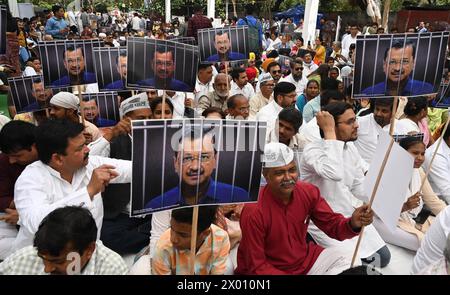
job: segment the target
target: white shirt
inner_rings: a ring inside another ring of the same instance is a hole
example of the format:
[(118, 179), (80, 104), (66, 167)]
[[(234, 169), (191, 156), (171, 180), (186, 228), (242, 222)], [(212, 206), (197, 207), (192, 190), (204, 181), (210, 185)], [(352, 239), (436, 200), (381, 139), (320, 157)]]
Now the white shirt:
[[(321, 194), (326, 200), (334, 212), (340, 213), (349, 218), (353, 213), (355, 208), (361, 206), (363, 201), (369, 201), (363, 190), (364, 172), (364, 163), (353, 143), (334, 140), (321, 140), (310, 143), (305, 148), (300, 163), (300, 176), (303, 181), (309, 182), (317, 186), (320, 190)], [(373, 226), (369, 225), (365, 229), (359, 254), (361, 258), (365, 258), (373, 254), (385, 245), (385, 244)], [(310, 224), (308, 231), (319, 244), (327, 248), (333, 246), (344, 247), (350, 251), (354, 251), (358, 237), (341, 242), (330, 238), (313, 224)]]
[(389, 132), (389, 124), (383, 128), (375, 121), (373, 113), (362, 117), (357, 117), (358, 122), (359, 126), (358, 130), (358, 137), (354, 144), (358, 151), (361, 157), (369, 164), (375, 152), (378, 142), (379, 136), (382, 130)]
[(310, 143), (321, 139), (319, 126), (318, 126), (316, 117), (314, 117), (308, 122), (303, 124), (301, 129), (299, 132), (301, 139), (303, 147)]
[(276, 103), (275, 100), (271, 100), (267, 105), (262, 108), (261, 109), (256, 115), (256, 120), (260, 121), (264, 121), (267, 122), (268, 126), (274, 126), (275, 122), (278, 117), (278, 115), (281, 111), (283, 108)]
[(295, 85), (296, 87), (296, 94), (298, 95), (302, 94), (308, 82), (308, 80), (305, 75), (302, 75), (302, 77), (299, 81), (295, 81), (295, 80), (292, 75), (292, 74), (280, 79), (279, 82), (289, 82)]
[(198, 77), (197, 76), (196, 83), (194, 92), (195, 94), (195, 101), (197, 102), (200, 97), (209, 93), (214, 91), (213, 84), (213, 77), (208, 83), (204, 84), (198, 79)]
[[(279, 141), (279, 124), (277, 119), (274, 126), (268, 127), (266, 135), (266, 144), (269, 143), (274, 142), (278, 143)], [(300, 140), (299, 135), (297, 132), (291, 139), (289, 143), (288, 147), (294, 150), (295, 149), (299, 149), (300, 147)]]
[(93, 201), (89, 196), (87, 189), (90, 180), (94, 169), (104, 164), (114, 165), (119, 176), (112, 180), (111, 183), (128, 183), (131, 181), (132, 167), (131, 161), (120, 160), (100, 157), (96, 156), (91, 156), (87, 165), (76, 172), (71, 183), (61, 178), (60, 173), (40, 161), (37, 161), (27, 166), (17, 180), (15, 185), (14, 200), (19, 216), (18, 226), (20, 224), (20, 229), (17, 237), (13, 244), (13, 251), (17, 250), (27, 246), (32, 245), (34, 236), (42, 220), (51, 212), (58, 208), (74, 205), (75, 206), (83, 206), (90, 210), (96, 222), (98, 230), (98, 236), (99, 238), (103, 217), (103, 201), (100, 193), (94, 196)]
[[(450, 148), (444, 140), (443, 140), (437, 152), (432, 164), (432, 168), (429, 174), (428, 178), (433, 190), (436, 194), (441, 196), (448, 201), (450, 201)], [(438, 144), (438, 140), (426, 150), (425, 156), (424, 169), (428, 169), (431, 160), (433, 155), (436, 150)]]
[(310, 64), (306, 64), (304, 61), (303, 66), (304, 68), (302, 74), (304, 77), (308, 77), (308, 75), (315, 71), (317, 68), (318, 70), (318, 64), (317, 66), (312, 60)]
[(1, 131), (2, 127), (10, 121), (10, 118), (7, 117), (1, 114), (0, 115), (0, 129)]
[(427, 231), (419, 249), (416, 253), (413, 261), (412, 272), (414, 274), (420, 273), (419, 272), (444, 257), (443, 252), (446, 246), (447, 238), (450, 232), (450, 206), (448, 206), (438, 214), (428, 230)]
[(156, 245), (159, 240), (160, 236), (170, 227), (171, 214), (172, 210), (165, 210), (167, 211), (162, 211), (153, 213), (152, 215), (151, 226), (150, 247), (150, 251), (149, 253), (150, 257), (153, 257), (154, 252), (156, 248)]
[(413, 121), (407, 118), (403, 118), (403, 119), (397, 121), (394, 128), (394, 134), (399, 135), (404, 135), (412, 133), (421, 133), (421, 131), (418, 125)]
[(135, 16), (132, 19), (132, 29), (136, 31), (139, 31), (140, 29), (140, 21), (141, 21), (139, 17)]
[(244, 87), (242, 88), (240, 88), (233, 80), (231, 83), (230, 95), (228, 96), (230, 97), (236, 94), (241, 94), (247, 98), (248, 99), (249, 99), (255, 95), (255, 92), (252, 85), (250, 83), (246, 83)]
[[(342, 45), (342, 55), (346, 58), (348, 59), (349, 58), (348, 53), (349, 55), (349, 49), (351, 44), (356, 44), (357, 37), (353, 38), (350, 34), (343, 38), (341, 45)], [(356, 36), (361, 35), (361, 32), (358, 32)]]
[(37, 75), (37, 74), (34, 68), (30, 66), (27, 66), (24, 71), (23, 73), (23, 77), (33, 76)]

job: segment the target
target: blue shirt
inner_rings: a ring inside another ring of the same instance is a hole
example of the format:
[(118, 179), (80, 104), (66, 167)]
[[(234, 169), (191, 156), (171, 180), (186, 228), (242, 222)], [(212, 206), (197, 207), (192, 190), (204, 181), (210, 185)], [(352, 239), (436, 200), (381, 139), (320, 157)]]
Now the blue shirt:
[[(210, 180), (209, 186), (205, 196), (201, 199), (198, 200), (198, 204), (215, 204), (239, 202), (246, 202), (250, 201), (249, 197), (249, 193), (245, 190), (239, 187), (223, 183)], [(178, 186), (161, 195), (156, 197), (151, 200), (146, 204), (145, 209), (150, 209), (154, 210), (161, 209), (165, 207), (174, 206), (176, 205), (181, 206), (187, 206), (181, 194), (179, 186)]]
[(257, 20), (255, 17), (251, 15), (247, 15), (244, 19), (239, 19), (237, 23), (236, 22), (237, 26), (246, 26), (244, 25), (253, 26), (258, 26), (258, 36), (259, 44), (262, 44), (262, 35), (263, 37), (262, 25), (257, 23), (259, 22)]
[[(88, 72), (84, 72), (83, 75), (82, 80), (79, 85), (90, 84), (92, 83), (96, 83), (96, 75), (93, 73)], [(62, 87), (66, 86), (75, 85), (76, 84), (71, 84), (70, 77), (67, 75), (60, 79), (53, 82), (52, 81), (52, 86), (55, 87)]]
[(185, 83), (181, 81), (172, 78), (168, 84), (169, 85), (163, 85), (166, 87), (162, 88), (157, 88), (155, 84), (155, 78), (149, 78), (151, 79), (141, 80), (136, 83), (140, 86), (148, 86), (159, 89), (171, 90), (185, 92), (191, 92), (193, 91), (193, 87), (188, 85)]
[(57, 17), (51, 17), (47, 22), (45, 28), (45, 32), (53, 37), (53, 38), (58, 39), (65, 39), (67, 33), (63, 34), (60, 33), (60, 30), (65, 29), (68, 25), (66, 21), (63, 18), (59, 19), (55, 18)]
[(109, 127), (114, 126), (118, 123), (116, 121), (102, 118), (98, 118), (97, 120), (93, 122), (94, 124), (95, 125), (100, 128), (105, 127)]
[(302, 94), (298, 96), (296, 103), (297, 108), (303, 115), (303, 110), (306, 104), (307, 104), (307, 100), (304, 94)]
[[(405, 86), (402, 91), (397, 95), (406, 96), (410, 96), (430, 94), (435, 93), (434, 88), (432, 84), (425, 82), (414, 80), (408, 78), (407, 82)], [(386, 82), (382, 82), (377, 84), (373, 86), (367, 88), (362, 91), (362, 93), (368, 96), (389, 96), (387, 87)]]
[(320, 95), (318, 96), (306, 103), (306, 104), (303, 109), (303, 118), (305, 122), (308, 122), (313, 119), (316, 114), (320, 111)]
[[(229, 52), (228, 55), (228, 59), (227, 57), (226, 61), (245, 60), (246, 59), (244, 54), (237, 52)], [(218, 62), (220, 61), (218, 53), (207, 58), (207, 61), (210, 62)]]
[(110, 83), (104, 87), (104, 89), (111, 90), (121, 90), (125, 89), (125, 87), (123, 81), (124, 80), (118, 80), (111, 83)]

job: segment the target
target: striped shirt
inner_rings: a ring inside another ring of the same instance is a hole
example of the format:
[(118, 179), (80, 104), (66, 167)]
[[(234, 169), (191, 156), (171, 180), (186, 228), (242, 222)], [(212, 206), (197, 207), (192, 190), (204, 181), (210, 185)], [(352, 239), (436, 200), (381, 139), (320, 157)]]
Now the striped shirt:
[[(38, 256), (37, 249), (32, 246), (27, 246), (9, 256), (6, 260), (0, 263), (0, 275), (45, 275), (43, 259)], [(86, 266), (81, 270), (81, 275), (125, 275), (129, 271), (121, 256), (103, 245), (101, 241), (97, 241), (95, 250)]]
[[(227, 232), (213, 224), (210, 226), (211, 232), (200, 247), (196, 254), (195, 263), (195, 275), (223, 275), (226, 270), (226, 264), (230, 249), (230, 244)], [(190, 250), (178, 250), (174, 248), (170, 240), (171, 231), (170, 228), (161, 235), (160, 239), (157, 243), (155, 251), (152, 260), (152, 273), (158, 275), (168, 275), (172, 274), (181, 275), (190, 275)]]

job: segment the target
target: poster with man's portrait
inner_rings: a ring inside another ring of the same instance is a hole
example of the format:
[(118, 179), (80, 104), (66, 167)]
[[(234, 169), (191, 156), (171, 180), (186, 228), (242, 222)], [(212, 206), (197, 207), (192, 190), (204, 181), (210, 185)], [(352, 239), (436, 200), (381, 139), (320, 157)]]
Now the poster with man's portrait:
[(234, 61), (248, 59), (249, 55), (249, 45), (248, 26), (240, 26), (238, 27), (215, 28), (198, 30), (198, 46), (200, 50), (200, 58), (202, 62), (213, 62)]
[(135, 89), (149, 89), (168, 90), (184, 92), (193, 92), (195, 86), (199, 54), (197, 46), (189, 45), (171, 41), (143, 38), (129, 37), (127, 43), (127, 83), (125, 87)]
[(127, 67), (127, 52), (125, 47), (118, 48), (116, 47), (98, 47), (93, 49), (93, 54), (97, 83), (100, 91), (114, 91), (125, 90)]
[(287, 56), (281, 55), (279, 57), (278, 63), (280, 64), (282, 73), (283, 76), (288, 75), (290, 72), (290, 64), (293, 59)]
[(434, 33), (382, 35), (376, 35), (358, 36), (356, 44), (356, 55), (354, 73), (353, 98), (405, 96), (409, 97), (437, 94), (444, 67), (446, 48), (449, 37), (449, 32), (432, 32)]
[(240, 203), (257, 201), (261, 178), (262, 166), (261, 158), (264, 149), (266, 128), (266, 123), (256, 121), (185, 119), (183, 120), (149, 120), (132, 122), (133, 158), (131, 215), (136, 216), (171, 209), (195, 205)]
[(7, 43), (6, 38), (7, 16), (7, 10), (6, 6), (1, 5), (0, 8), (0, 54), (6, 54), (6, 47)]
[(119, 106), (119, 102), (117, 96), (117, 92), (100, 92), (98, 93), (90, 93), (82, 94), (83, 101), (82, 106), (83, 111), (85, 120), (89, 121), (99, 128), (115, 126), (120, 119)]
[(43, 76), (39, 75), (34, 76), (8, 78), (8, 82), (10, 89), (11, 96), (17, 113), (32, 112), (45, 109), (49, 107), (49, 102), (53, 94), (52, 89), (46, 89), (44, 86), (44, 81)]
[(44, 79), (46, 87), (54, 88), (58, 88), (76, 85), (83, 85), (97, 82), (93, 57), (93, 48), (102, 46), (102, 42), (97, 39), (91, 40), (60, 40), (41, 42), (38, 43), (39, 51), (44, 75)]

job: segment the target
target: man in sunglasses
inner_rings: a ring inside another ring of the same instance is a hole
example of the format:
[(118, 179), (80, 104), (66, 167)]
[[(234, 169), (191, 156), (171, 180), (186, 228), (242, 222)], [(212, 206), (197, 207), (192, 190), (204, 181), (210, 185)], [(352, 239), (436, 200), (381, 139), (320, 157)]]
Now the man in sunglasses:
[(216, 162), (215, 135), (211, 129), (203, 130), (196, 127), (190, 128), (186, 127), (184, 132), (177, 143), (174, 147), (174, 165), (175, 171), (179, 176), (179, 185), (173, 188), (159, 196), (152, 199), (146, 204), (145, 208), (155, 210), (163, 208), (194, 205), (199, 204), (205, 204), (228, 203), (249, 201), (249, 193), (242, 188), (219, 182), (214, 180), (213, 173), (216, 167)]
[(303, 63), (301, 59), (297, 58), (293, 60), (290, 63), (291, 74), (285, 77), (280, 79), (280, 83), (282, 81), (289, 82), (295, 85), (296, 87), (296, 93), (297, 95), (301, 95), (306, 87), (307, 82), (308, 84), (308, 79), (303, 74)]

